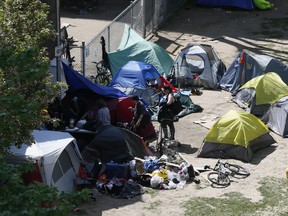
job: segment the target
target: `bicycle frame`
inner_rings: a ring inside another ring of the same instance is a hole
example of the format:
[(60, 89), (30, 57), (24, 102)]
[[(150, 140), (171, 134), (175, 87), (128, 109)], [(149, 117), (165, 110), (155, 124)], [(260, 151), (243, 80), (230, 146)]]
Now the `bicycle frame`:
[(216, 184), (221, 186), (225, 186), (225, 187), (230, 185), (230, 181), (231, 181), (229, 177), (231, 176), (237, 178), (245, 178), (250, 175), (250, 172), (246, 169), (241, 166), (235, 164), (231, 164), (227, 162), (224, 163), (219, 159), (213, 169), (212, 169), (208, 166), (205, 166), (206, 168), (213, 170), (212, 172), (208, 174), (208, 179), (213, 183), (211, 184)]
[(102, 36), (100, 42), (102, 46), (102, 60), (98, 62), (91, 62), (95, 64), (96, 68), (96, 76), (92, 75), (90, 76), (90, 80), (95, 83), (100, 84), (106, 86), (109, 84), (113, 77), (110, 68), (109, 61), (107, 53), (105, 49), (105, 40), (103, 36)]
[(148, 104), (148, 107), (146, 108), (152, 108), (158, 106), (160, 103), (160, 99), (163, 92), (162, 90), (158, 90), (158, 89), (153, 87), (149, 87), (145, 89), (144, 89), (140, 95), (141, 98), (145, 100)]

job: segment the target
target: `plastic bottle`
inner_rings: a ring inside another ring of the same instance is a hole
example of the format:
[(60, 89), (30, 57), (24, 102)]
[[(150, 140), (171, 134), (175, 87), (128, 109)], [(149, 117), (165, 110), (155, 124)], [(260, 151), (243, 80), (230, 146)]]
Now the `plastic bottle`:
[(130, 172), (131, 177), (136, 177), (137, 176), (136, 165), (136, 160), (132, 160), (129, 162)]

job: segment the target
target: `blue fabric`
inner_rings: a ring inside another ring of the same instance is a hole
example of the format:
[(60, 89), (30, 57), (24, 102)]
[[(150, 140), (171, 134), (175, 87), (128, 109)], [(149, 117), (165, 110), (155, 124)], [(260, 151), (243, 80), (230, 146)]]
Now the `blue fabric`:
[(127, 87), (140, 89), (144, 89), (148, 87), (146, 80), (155, 80), (159, 85), (161, 82), (161, 76), (154, 66), (150, 64), (137, 61), (129, 61), (128, 63), (118, 70), (118, 71), (113, 78), (109, 85), (110, 87), (114, 86), (115, 87)]
[(253, 2), (252, 0), (197, 0), (197, 4), (200, 5), (212, 7), (235, 7), (244, 9), (248, 10), (252, 10), (254, 9)]
[(62, 62), (63, 67), (66, 80), (66, 81), (68, 85), (69, 86), (67, 91), (70, 92), (74, 92), (81, 89), (86, 89), (90, 90), (95, 93), (108, 98), (114, 98), (127, 97), (127, 95), (121, 91), (117, 89), (116, 88), (103, 86), (92, 82), (81, 74), (74, 70), (64, 63)]
[(151, 173), (156, 170), (160, 168), (160, 164), (159, 166), (158, 161), (160, 160), (156, 159), (153, 160), (151, 159), (147, 160), (145, 160), (144, 163), (144, 168), (145, 172), (150, 173)]

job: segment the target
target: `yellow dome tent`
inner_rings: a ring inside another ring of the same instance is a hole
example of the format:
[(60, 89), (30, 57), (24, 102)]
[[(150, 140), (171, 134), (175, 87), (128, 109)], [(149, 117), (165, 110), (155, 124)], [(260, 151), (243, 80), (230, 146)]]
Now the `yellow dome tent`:
[(273, 72), (270, 72), (263, 75), (258, 76), (250, 80), (243, 85), (239, 90), (235, 96), (233, 100), (235, 102), (242, 108), (246, 109), (248, 111), (252, 114), (259, 116), (262, 116), (269, 109), (271, 104), (273, 104), (283, 97), (288, 96), (288, 86), (286, 85), (278, 74)]
[(220, 151), (224, 153), (221, 156), (223, 158), (231, 158), (241, 160), (246, 162), (250, 162), (252, 160), (254, 152), (259, 149), (264, 148), (276, 142), (270, 134), (268, 129), (264, 123), (259, 119), (255, 116), (251, 114), (244, 111), (240, 111), (230, 110), (213, 125), (205, 137), (202, 145), (199, 149), (198, 153), (198, 157), (220, 158)]

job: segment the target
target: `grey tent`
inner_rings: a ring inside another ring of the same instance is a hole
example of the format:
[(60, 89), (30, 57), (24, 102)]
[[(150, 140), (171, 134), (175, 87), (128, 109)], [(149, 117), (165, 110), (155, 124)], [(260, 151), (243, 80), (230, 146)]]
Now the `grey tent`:
[(169, 80), (175, 85), (189, 85), (202, 86), (206, 88), (213, 89), (218, 88), (218, 84), (220, 80), (226, 69), (224, 64), (212, 46), (207, 44), (189, 44), (184, 48), (183, 48), (177, 57), (170, 72), (170, 76), (175, 79), (173, 81)]
[(64, 132), (43, 130), (34, 130), (32, 134), (35, 142), (32, 143), (22, 144), (21, 149), (15, 146), (11, 146), (10, 151), (11, 154), (7, 154), (5, 158), (8, 163), (17, 164), (21, 164), (27, 161), (32, 161), (35, 166), (35, 170), (25, 175), (26, 182), (30, 183), (36, 181), (55, 187), (61, 192), (70, 192), (76, 189), (75, 179), (77, 178), (79, 170), (83, 161), (77, 144), (75, 138), (68, 133)]
[(262, 119), (264, 123), (265, 121), (267, 126), (267, 127), (277, 134), (278, 134), (283, 137), (286, 138), (288, 137), (288, 97), (283, 97), (275, 103), (274, 103), (263, 117)]
[(234, 60), (222, 77), (219, 83), (221, 89), (234, 93), (244, 84), (253, 78), (266, 73), (272, 71), (278, 74), (287, 85), (288, 83), (288, 67), (284, 63), (277, 59), (267, 55), (261, 55), (248, 53), (247, 51), (241, 51)]

